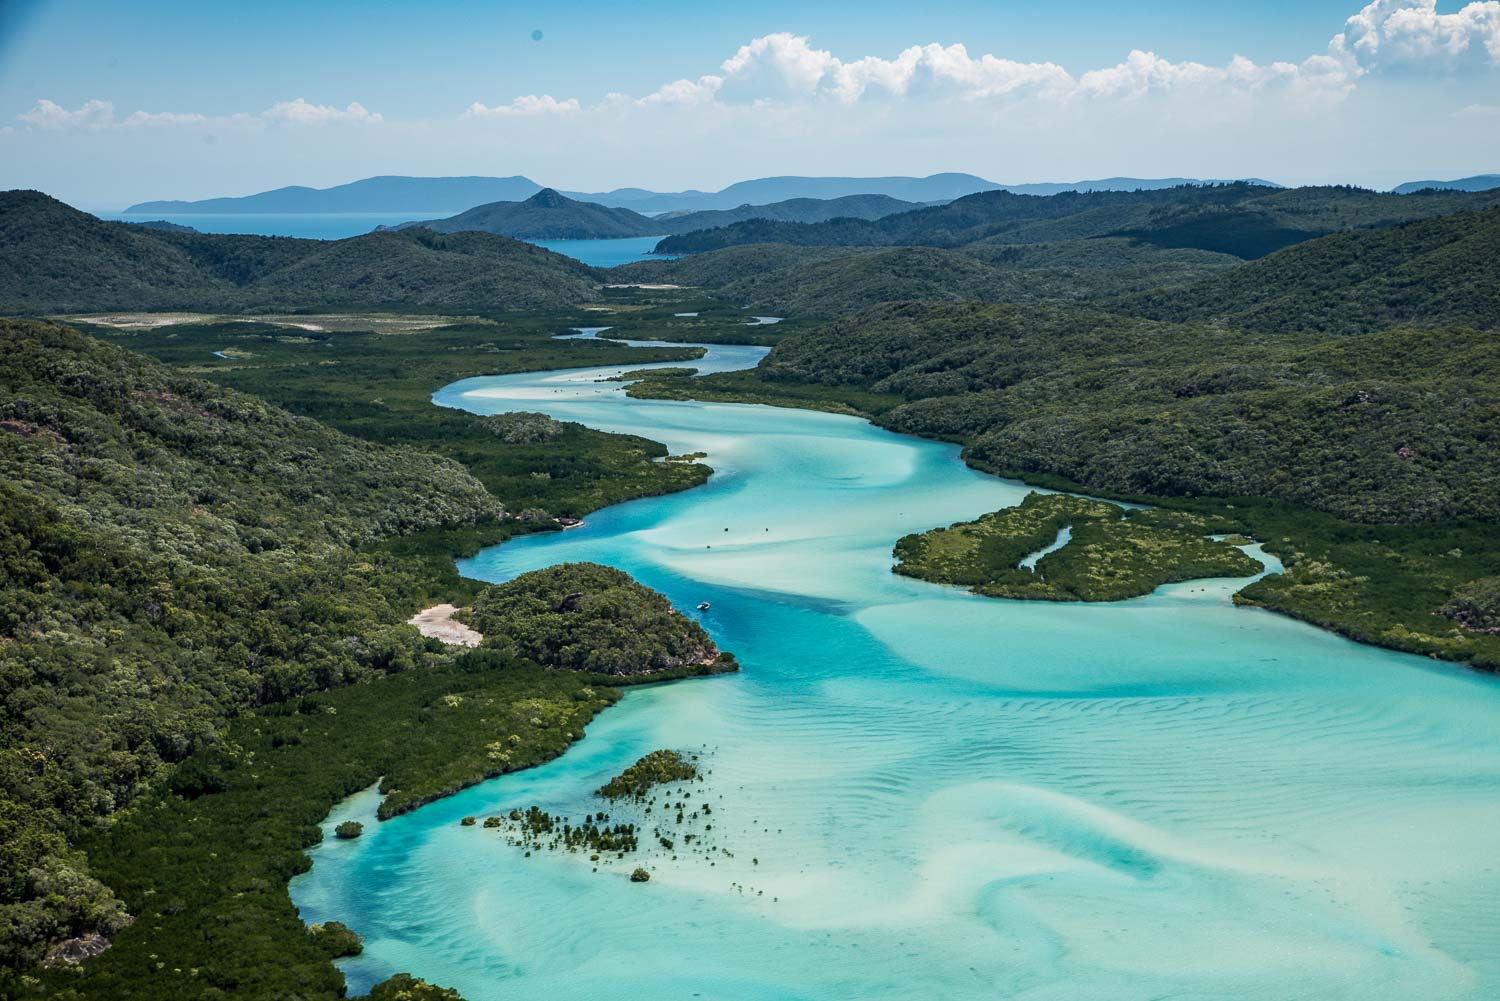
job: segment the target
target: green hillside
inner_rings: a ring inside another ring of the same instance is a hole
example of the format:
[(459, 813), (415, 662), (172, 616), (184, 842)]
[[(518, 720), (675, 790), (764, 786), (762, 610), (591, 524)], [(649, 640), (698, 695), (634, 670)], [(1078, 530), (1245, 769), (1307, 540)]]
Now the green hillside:
[(693, 253), (751, 243), (839, 246), (921, 245), (954, 248), (976, 243), (1038, 243), (1107, 236), (1128, 236), (1164, 247), (1201, 249), (1251, 260), (1291, 244), (1347, 228), (1384, 226), (1500, 204), (1500, 192), (1425, 192), (1410, 197), (1343, 187), (1283, 189), (1238, 183), (1138, 191), (1067, 192), (1045, 196), (1019, 195), (1001, 191), (982, 192), (945, 204), (870, 220), (836, 220), (812, 224), (755, 220), (663, 239), (656, 249), (662, 253)]
[(113, 309), (146, 310), (189, 309), (238, 310), (284, 308), (386, 307), (468, 309), (527, 309), (567, 307), (589, 299), (597, 282), (593, 270), (576, 261), (522, 242), (488, 234), (439, 235), (426, 231), (380, 232), (338, 241), (172, 232), (102, 221), (36, 191), (0, 192), (0, 312), (35, 314), (64, 313)]
[(1351, 334), (1399, 324), (1433, 325), (1462, 324), (1489, 330), (1500, 323), (1500, 207), (1478, 212), (1462, 213), (1375, 230), (1357, 230), (1317, 239), (1187, 286), (1144, 293), (1112, 304), (1121, 311), (1168, 320), (1206, 320), (1258, 330), (1291, 330), (1312, 333)]
[[(683, 354), (633, 351), (606, 343), (551, 341), (546, 330), (507, 333), (497, 324), (459, 326), (419, 338), (348, 333), (335, 351), (267, 324), (232, 323), (120, 336), (201, 370), (207, 356), (230, 375), (239, 364), (257, 391), (271, 388), (380, 441), (445, 442), (464, 466), (419, 449), (368, 442), (53, 323), (0, 321), (0, 879), (0, 996), (96, 998), (180, 996), (174, 970), (196, 969), (204, 990), (261, 997), (340, 998), (344, 982), (288, 902), (285, 881), (308, 864), (302, 850), (318, 840), (317, 822), (340, 798), (385, 776), (388, 814), (561, 754), (628, 678), (540, 671), (534, 660), (655, 679), (732, 670), (696, 625), (617, 571), (583, 565), (518, 579), (476, 612), (507, 649), (458, 656), (403, 623), (424, 604), (473, 598), (448, 557), (464, 545), (526, 530), (533, 512), (512, 519), (465, 465), (525, 503), (575, 510), (702, 482), (706, 467), (652, 461), (660, 446), (525, 414), (483, 418), (431, 406), (430, 386), (488, 368)], [(38, 981), (16, 979), (61, 940), (111, 935), (113, 945), (85, 968), (54, 968)], [(573, 620), (533, 597), (547, 589), (590, 596)], [(206, 354), (224, 341), (252, 346), (238, 363)], [(491, 750), (494, 727), (512, 736), (499, 759)], [(329, 364), (306, 365), (309, 350)]]
[(1500, 670), (1500, 639), (1437, 613), (1500, 572), (1500, 452), (1500, 335), (1470, 328), (1400, 328), (1340, 337), (1251, 332), (1213, 324), (1176, 324), (1073, 309), (1014, 305), (892, 303), (786, 336), (754, 372), (639, 382), (631, 395), (777, 404), (864, 413), (890, 429), (962, 442), (971, 465), (1038, 484), (1135, 499), (1210, 516), (1216, 526), (1260, 538), (1287, 568), (1242, 590), (1235, 600), (1270, 607), (1362, 640)]
[(476, 206), (449, 218), (409, 223), (400, 228), (423, 228), (441, 233), (472, 231), (497, 234), (520, 239), (609, 239), (659, 235), (666, 230), (647, 217), (625, 208), (615, 208), (568, 198), (547, 187), (523, 201), (499, 201)]
[(658, 232), (675, 234), (715, 228), (755, 219), (804, 223), (812, 223), (844, 218), (872, 220), (922, 207), (916, 203), (878, 194), (859, 194), (827, 199), (797, 198), (761, 205), (746, 204), (732, 209), (670, 212), (654, 218)]
[(1118, 493), (1161, 496), (1201, 495), (1278, 497), (1360, 520), (1406, 522), (1500, 516), (1500, 456), (1483, 445), (1500, 427), (1500, 405), (1474, 405), (1493, 396), (1500, 367), (1500, 338), (1461, 328), (1439, 331), (1402, 330), (1310, 343), (1294, 335), (1250, 335), (1213, 326), (1171, 324), (1043, 307), (895, 304), (867, 311), (780, 342), (761, 367), (764, 379), (851, 385), (908, 400), (884, 418), (897, 429), (969, 439), (974, 459), (1005, 471), (1055, 474)]
[(607, 271), (609, 281), (666, 282), (709, 289), (724, 302), (750, 306), (776, 315), (804, 318), (832, 318), (882, 302), (904, 300), (1071, 303), (1191, 282), (1241, 263), (1233, 256), (1195, 249), (1163, 248), (1120, 237), (1035, 244), (975, 244), (956, 251), (933, 248), (802, 247), (774, 244), (754, 244), (695, 254), (673, 260), (636, 262)]
[(360, 554), (357, 547), (403, 533), (495, 521), (502, 508), (462, 466), (421, 453), (366, 443), (55, 325), (0, 320), (0, 671), (5, 741), (0, 754), (0, 822), (7, 850), (0, 857), (0, 953), (8, 963), (35, 958), (48, 940), (115, 923), (118, 909), (63, 840), (105, 819), (176, 762), (214, 741), (227, 716), (247, 708), (414, 665), (424, 644), (402, 621), (429, 588), (408, 566)]

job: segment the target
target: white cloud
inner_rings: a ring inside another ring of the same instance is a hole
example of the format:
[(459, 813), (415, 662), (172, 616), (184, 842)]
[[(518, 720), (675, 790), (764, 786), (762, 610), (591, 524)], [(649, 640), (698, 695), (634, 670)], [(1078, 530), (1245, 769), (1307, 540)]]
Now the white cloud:
[[(1434, 0), (1376, 0), (1348, 19), (1344, 31), (1332, 38), (1326, 51), (1294, 61), (1255, 62), (1238, 54), (1222, 67), (1191, 61), (1174, 62), (1147, 50), (1133, 50), (1119, 64), (1087, 70), (1076, 76), (1055, 62), (1021, 62), (991, 54), (971, 55), (964, 45), (915, 44), (891, 58), (870, 55), (849, 61), (813, 45), (808, 37), (781, 31), (751, 40), (722, 63), (717, 74), (677, 80), (639, 98), (612, 92), (601, 107), (719, 104), (757, 106), (819, 102), (854, 104), (866, 99), (937, 98), (998, 102), (1009, 100), (1128, 100), (1169, 93), (1252, 94), (1280, 88), (1300, 97), (1343, 97), (1360, 77), (1386, 63), (1422, 64), (1447, 69), (1464, 57), (1500, 64), (1500, 0), (1481, 0), (1449, 15), (1437, 14)], [(476, 103), (472, 113), (511, 113), (529, 109), (507, 106), (491, 109)], [(526, 97), (512, 104), (543, 100), (578, 111), (580, 102)]]
[(807, 38), (786, 33), (776, 33), (758, 38), (743, 46), (722, 64), (726, 85), (721, 91), (728, 96), (741, 96), (751, 99), (797, 98), (814, 97), (841, 62), (828, 51), (812, 49)]
[(281, 102), (258, 114), (241, 113), (224, 116), (210, 116), (194, 113), (136, 111), (122, 119), (116, 119), (113, 102), (89, 99), (77, 109), (69, 110), (48, 99), (39, 99), (32, 110), (18, 116), (19, 120), (35, 128), (53, 130), (92, 128), (180, 127), (207, 124), (270, 124), (317, 125), (337, 123), (380, 124), (384, 118), (378, 113), (373, 113), (356, 101), (343, 108), (312, 104), (301, 98), (288, 102)]
[(550, 95), (538, 95), (532, 94), (515, 98), (508, 104), (489, 107), (476, 101), (467, 108), (464, 114), (471, 117), (502, 116), (533, 116), (575, 113), (581, 109), (580, 103), (577, 99), (558, 100)]
[(1347, 93), (1361, 76), (1389, 63), (1449, 69), (1466, 59), (1500, 65), (1500, 0), (1473, 1), (1454, 14), (1437, 14), (1436, 0), (1375, 0), (1347, 20), (1343, 33), (1333, 36), (1326, 51), (1302, 59), (1259, 64), (1238, 54), (1221, 67), (1191, 61), (1173, 62), (1147, 50), (1133, 50), (1117, 65), (1087, 70), (1076, 77), (1054, 62), (1021, 62), (990, 54), (971, 56), (964, 45), (913, 45), (890, 59), (870, 55), (849, 61), (812, 45), (808, 37), (782, 32), (761, 36), (744, 45), (721, 64), (720, 74), (674, 81), (639, 99), (611, 93), (604, 104), (674, 105), (707, 103), (760, 105), (823, 101), (852, 104), (868, 98), (920, 98), (933, 96), (978, 101), (1039, 98), (1058, 101), (1131, 99), (1172, 92), (1255, 93), (1281, 87), (1300, 97), (1321, 95), (1335, 98)]
[(1064, 93), (1074, 84), (1064, 68), (1054, 63), (1023, 63), (990, 55), (971, 57), (963, 44), (910, 46), (891, 60), (872, 55), (846, 62), (828, 51), (813, 48), (807, 37), (780, 33), (759, 37), (741, 48), (721, 65), (723, 76), (700, 78), (714, 83), (715, 95), (730, 103), (749, 103), (825, 98), (849, 104), (868, 96), (895, 97), (942, 95), (978, 99), (1024, 93)]
[(1331, 40), (1330, 49), (1334, 53), (1349, 52), (1363, 70), (1385, 65), (1422, 63), (1453, 66), (1470, 60), (1477, 62), (1500, 62), (1500, 0), (1484, 0), (1470, 3), (1452, 14), (1438, 14), (1436, 0), (1374, 0), (1346, 21), (1344, 31)]
[(128, 127), (157, 126), (175, 126), (199, 124), (208, 121), (207, 117), (197, 113), (174, 113), (170, 112), (150, 113), (143, 111), (136, 111), (123, 120), (121, 124)]
[[(1220, 114), (1227, 99), (1285, 94), (1294, 110), (1315, 109), (1347, 95), (1361, 78), (1387, 68), (1452, 70), (1500, 64), (1500, 0), (1474, 0), (1452, 14), (1438, 14), (1436, 0), (1373, 0), (1348, 19), (1323, 52), (1299, 60), (1258, 63), (1237, 54), (1224, 65), (1169, 60), (1147, 49), (1133, 49), (1119, 63), (1074, 73), (1053, 61), (1023, 62), (988, 53), (973, 56), (963, 44), (911, 45), (890, 58), (874, 55), (848, 59), (814, 46), (808, 37), (787, 32), (767, 34), (742, 45), (713, 72), (669, 82), (642, 96), (612, 93), (593, 105), (548, 94), (529, 94), (492, 106), (474, 101), (461, 118), (556, 118), (625, 109), (786, 109), (784, 120), (803, 106), (849, 107), (866, 102), (955, 102), (998, 109), (1096, 105), (1137, 102), (1164, 95), (1197, 96), (1207, 109)], [(28, 127), (49, 130), (152, 127), (379, 124), (385, 119), (356, 101), (342, 107), (316, 104), (299, 97), (257, 113), (213, 116), (187, 112), (135, 112), (120, 120), (110, 101), (91, 100), (72, 110), (44, 98), (18, 119)]]
[(1500, 105), (1470, 104), (1453, 113), (1454, 117), (1475, 118), (1500, 118)]
[(113, 122), (114, 109), (111, 102), (100, 100), (89, 100), (75, 110), (68, 110), (50, 100), (40, 98), (31, 111), (21, 114), (18, 119), (37, 128), (50, 130), (109, 125)]
[(714, 100), (724, 81), (721, 76), (705, 75), (696, 80), (682, 79), (664, 85), (650, 94), (638, 99), (632, 99), (622, 94), (612, 93), (605, 99), (608, 104), (631, 103), (644, 107), (656, 105), (692, 105), (701, 104)]
[(259, 116), (266, 121), (281, 122), (298, 125), (319, 125), (337, 123), (378, 124), (383, 122), (382, 114), (370, 112), (358, 102), (352, 102), (342, 109), (333, 106), (312, 104), (300, 97), (292, 101), (277, 103)]

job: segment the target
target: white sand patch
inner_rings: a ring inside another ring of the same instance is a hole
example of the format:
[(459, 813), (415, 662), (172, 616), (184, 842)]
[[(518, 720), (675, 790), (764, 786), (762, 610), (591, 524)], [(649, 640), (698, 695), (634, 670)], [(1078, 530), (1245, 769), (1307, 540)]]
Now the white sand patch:
[(408, 620), (408, 624), (415, 626), (423, 636), (437, 639), (448, 644), (472, 647), (478, 647), (483, 639), (482, 635), (462, 622), (456, 621), (452, 617), (458, 610), (457, 606), (445, 603), (433, 606), (420, 612)]
[(137, 313), (135, 314), (114, 314), (98, 316), (63, 316), (58, 319), (68, 320), (121, 329), (150, 329), (186, 323), (197, 323), (206, 321), (211, 318), (206, 314)]

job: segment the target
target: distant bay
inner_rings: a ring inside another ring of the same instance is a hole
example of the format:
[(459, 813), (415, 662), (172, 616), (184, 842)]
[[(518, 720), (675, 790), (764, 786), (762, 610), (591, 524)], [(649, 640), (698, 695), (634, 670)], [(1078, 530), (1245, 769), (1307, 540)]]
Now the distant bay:
[(529, 241), (558, 253), (572, 257), (594, 267), (610, 267), (647, 259), (675, 259), (678, 255), (652, 255), (651, 251), (660, 240), (660, 236), (648, 236), (616, 239), (572, 240), (537, 240)]
[[(415, 219), (443, 215), (435, 212), (406, 211), (394, 213), (97, 213), (101, 219), (138, 223), (164, 221), (192, 228), (205, 233), (229, 233), (336, 240), (368, 233), (380, 226), (392, 226)], [(530, 242), (596, 267), (608, 267), (651, 258), (651, 251), (661, 237), (651, 236), (620, 239), (588, 240), (535, 240)]]
[(367, 233), (382, 225), (393, 226), (416, 218), (435, 217), (441, 213), (409, 211), (394, 213), (132, 213), (96, 213), (103, 219), (136, 223), (144, 223), (160, 220), (192, 228), (205, 233), (227, 233), (294, 237), (329, 240), (342, 239)]

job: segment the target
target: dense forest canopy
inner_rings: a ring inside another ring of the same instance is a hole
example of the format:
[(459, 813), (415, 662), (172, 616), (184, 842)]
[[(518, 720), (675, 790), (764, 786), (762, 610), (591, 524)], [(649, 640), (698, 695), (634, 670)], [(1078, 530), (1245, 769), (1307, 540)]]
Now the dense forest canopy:
[(1500, 322), (1500, 207), (1416, 221), (1383, 229), (1350, 231), (1327, 236), (1181, 287), (1150, 290), (1107, 304), (1120, 311), (1169, 320), (1207, 320), (1255, 330), (1342, 334), (1374, 330), (1396, 324), (1429, 326), (1445, 322), (1493, 330)]
[(547, 666), (613, 675), (643, 674), (712, 663), (720, 653), (699, 623), (673, 610), (664, 598), (645, 589), (621, 571), (594, 563), (560, 565), (526, 574), (508, 582), (485, 588), (469, 611), (466, 619), (485, 636), (484, 644)]
[(865, 311), (779, 343), (761, 367), (764, 380), (852, 385), (905, 400), (884, 418), (895, 429), (970, 440), (970, 455), (990, 467), (1011, 472), (1051, 473), (1120, 493), (1163, 496), (1199, 494), (1281, 497), (1357, 520), (1397, 522), (1500, 516), (1500, 453), (1488, 446), (1500, 432), (1500, 336), (1467, 328), (1391, 331), (1311, 342), (1298, 335), (1249, 334), (1216, 326), (1166, 323), (1051, 307), (891, 304)]
[[(923, 228), (885, 240), (843, 240), (830, 228), (789, 226), (752, 233), (758, 242), (707, 250), (674, 260), (639, 262), (611, 270), (614, 280), (670, 282), (709, 289), (717, 297), (781, 315), (835, 318), (877, 303), (904, 300), (1087, 304), (1105, 311), (1173, 320), (1210, 320), (1255, 330), (1345, 333), (1376, 330), (1399, 323), (1414, 325), (1464, 324), (1487, 329), (1500, 321), (1500, 278), (1490, 263), (1500, 252), (1500, 193), (1430, 193), (1418, 196), (1377, 195), (1352, 189), (1293, 189), (1260, 196), (1250, 202), (1276, 217), (1269, 224), (1240, 206), (1223, 207), (1209, 200), (1261, 189), (1177, 190), (1178, 201), (1105, 204), (1072, 214), (1025, 220), (1020, 228), (1006, 224), (953, 231)], [(1013, 196), (1002, 193), (971, 196), (968, 217), (1009, 209)], [(892, 227), (897, 220), (937, 219), (962, 207), (958, 204), (890, 217), (872, 225)], [(1296, 240), (1265, 243), (1266, 233), (1294, 222), (1302, 227)]]
[(1428, 191), (1415, 195), (1395, 195), (1344, 187), (1273, 188), (1246, 183), (1134, 191), (1066, 192), (1048, 196), (1020, 195), (1004, 191), (981, 192), (944, 204), (871, 220), (839, 219), (813, 224), (758, 219), (666, 238), (657, 247), (658, 253), (694, 253), (745, 244), (779, 243), (809, 246), (876, 246), (919, 245), (951, 248), (984, 243), (1027, 244), (1125, 234), (1164, 247), (1194, 247), (1251, 259), (1319, 235), (1357, 227), (1377, 227), (1500, 204), (1500, 191), (1480, 192)]
[(408, 567), (360, 554), (357, 547), (395, 534), (497, 519), (502, 507), (460, 465), (424, 454), (365, 443), (55, 325), (0, 320), (0, 609), (0, 682), (6, 740), (0, 752), (0, 811), (6, 831), (0, 889), (5, 958), (37, 960), (39, 947), (59, 935), (112, 924), (107, 895), (63, 839), (113, 814), (169, 766), (215, 740), (229, 715), (245, 708), (411, 666), (422, 657), (423, 641), (400, 623), (403, 609), (424, 590)]

